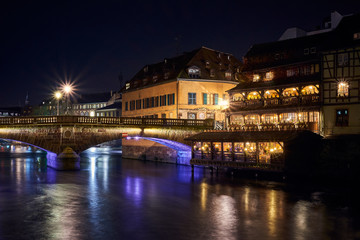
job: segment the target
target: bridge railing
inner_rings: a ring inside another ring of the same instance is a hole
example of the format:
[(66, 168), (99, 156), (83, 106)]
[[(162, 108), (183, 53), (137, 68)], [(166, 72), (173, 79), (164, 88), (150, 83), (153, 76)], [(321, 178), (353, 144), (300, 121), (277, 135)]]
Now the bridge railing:
[(165, 119), (145, 118), (115, 117), (100, 117), (78, 116), (37, 116), (35, 117), (0, 117), (0, 125), (16, 125), (39, 124), (58, 124), (69, 123), (92, 124), (121, 125), (128, 125), (151, 126), (181, 126), (200, 127), (213, 128), (213, 120), (209, 119), (205, 120), (181, 119)]

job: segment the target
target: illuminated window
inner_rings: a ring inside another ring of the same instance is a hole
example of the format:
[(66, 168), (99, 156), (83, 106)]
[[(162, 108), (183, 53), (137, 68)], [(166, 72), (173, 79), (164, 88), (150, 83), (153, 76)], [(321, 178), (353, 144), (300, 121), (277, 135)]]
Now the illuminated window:
[(280, 122), (285, 123), (292, 123), (296, 122), (297, 118), (297, 114), (293, 112), (289, 112), (291, 113), (283, 113), (279, 115), (280, 121)]
[(260, 75), (258, 74), (254, 74), (253, 77), (253, 82), (258, 82), (260, 79)]
[(338, 53), (337, 60), (338, 66), (344, 66), (348, 65), (349, 61), (348, 62), (349, 58), (348, 60), (349, 56), (348, 53), (340, 53), (339, 55)]
[(232, 98), (234, 102), (235, 101), (242, 101), (244, 98), (242, 94), (238, 93), (236, 94), (234, 94)]
[(345, 82), (340, 82), (338, 83), (337, 92), (337, 96), (340, 97), (348, 97), (349, 95), (349, 84)]
[(336, 111), (336, 126), (348, 126), (348, 117), (349, 119), (348, 114), (348, 110), (346, 109), (339, 109), (337, 110)]
[(260, 115), (253, 114), (255, 115), (249, 115), (245, 116), (245, 123), (248, 124), (259, 124), (260, 122)]
[(228, 72), (225, 72), (225, 77), (227, 80), (231, 80), (231, 77), (232, 75), (230, 71), (226, 71)]
[(153, 76), (153, 81), (156, 82), (158, 80), (158, 76), (156, 75)]
[(130, 87), (130, 83), (126, 83), (126, 89), (129, 89)]
[(278, 120), (277, 114), (265, 114), (261, 116), (261, 119), (263, 123), (276, 123)]
[(247, 100), (252, 100), (261, 99), (261, 95), (257, 92), (252, 92), (250, 93), (249, 93), (247, 97), (249, 99)]
[(283, 96), (287, 97), (296, 96), (298, 95), (297, 89), (295, 88), (287, 88), (283, 90)]
[(319, 92), (318, 88), (313, 85), (311, 85), (304, 87), (301, 91), (302, 95), (305, 95), (318, 94)]
[(354, 33), (353, 38), (355, 40), (360, 39), (360, 32), (356, 33)]
[(264, 81), (265, 79), (265, 81), (269, 81), (273, 79), (274, 78), (274, 74), (271, 70), (270, 72), (266, 72), (265, 77)]
[(200, 78), (201, 72), (199, 68), (195, 66), (191, 67), (188, 70), (188, 74), (190, 78)]

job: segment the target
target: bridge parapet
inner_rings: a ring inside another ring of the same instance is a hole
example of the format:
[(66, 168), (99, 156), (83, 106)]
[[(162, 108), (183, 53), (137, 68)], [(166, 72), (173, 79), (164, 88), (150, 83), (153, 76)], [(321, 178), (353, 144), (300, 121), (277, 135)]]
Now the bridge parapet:
[(147, 126), (154, 126), (169, 127), (173, 126), (186, 127), (197, 127), (209, 129), (213, 128), (213, 120), (211, 119), (202, 120), (180, 119), (169, 119), (141, 118), (117, 117), (99, 117), (77, 116), (36, 116), (32, 117), (0, 117), (0, 125), (3, 126), (12, 125), (47, 124), (95, 124), (118, 125), (124, 125)]

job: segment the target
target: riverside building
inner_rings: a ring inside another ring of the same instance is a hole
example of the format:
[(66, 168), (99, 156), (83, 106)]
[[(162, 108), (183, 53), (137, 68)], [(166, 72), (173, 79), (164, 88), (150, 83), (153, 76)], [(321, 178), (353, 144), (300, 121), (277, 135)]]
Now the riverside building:
[(236, 59), (233, 55), (204, 47), (197, 49), (172, 58), (167, 58), (160, 62), (144, 66), (126, 85), (122, 93), (122, 116), (127, 117), (158, 118), (193, 119), (214, 119), (217, 121), (224, 121), (225, 115), (223, 111), (228, 105), (228, 99), (226, 91), (236, 86), (239, 83), (241, 62)]

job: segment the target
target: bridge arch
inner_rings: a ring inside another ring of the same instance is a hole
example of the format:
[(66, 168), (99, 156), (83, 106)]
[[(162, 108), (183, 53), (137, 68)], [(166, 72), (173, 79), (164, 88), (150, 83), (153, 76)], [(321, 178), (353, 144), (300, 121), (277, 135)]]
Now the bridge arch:
[(165, 139), (150, 137), (127, 137), (122, 140), (122, 157), (125, 158), (147, 160), (180, 164), (186, 165), (190, 165), (191, 153), (191, 147), (187, 145), (173, 140)]
[[(113, 117), (97, 117), (75, 116), (41, 116), (39, 117), (6, 117), (0, 118), (0, 138), (11, 139), (33, 145), (43, 149), (56, 155), (64, 152), (64, 150), (70, 148), (76, 155), (87, 149), (101, 143), (122, 138), (124, 134), (131, 136), (137, 136), (145, 138), (153, 138), (162, 139), (163, 146), (166, 139), (180, 143), (187, 143), (184, 139), (190, 136), (203, 131), (205, 129), (213, 129), (213, 120), (164, 119), (156, 119)], [(157, 143), (162, 144), (156, 139)]]

